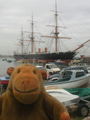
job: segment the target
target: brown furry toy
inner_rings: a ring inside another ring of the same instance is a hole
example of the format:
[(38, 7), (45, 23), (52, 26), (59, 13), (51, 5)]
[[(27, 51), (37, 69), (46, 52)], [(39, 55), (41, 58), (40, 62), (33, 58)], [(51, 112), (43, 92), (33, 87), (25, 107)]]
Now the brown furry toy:
[(7, 69), (7, 73), (10, 77), (14, 69), (14, 67), (10, 67)]
[(70, 117), (65, 107), (55, 98), (50, 95), (46, 92), (44, 87), (43, 82), (42, 76), (39, 70), (39, 69), (34, 66), (30, 64), (24, 64), (17, 67), (16, 67), (11, 75), (8, 86), (5, 92), (1, 95), (0, 96), (0, 120), (70, 120)]
[(45, 70), (40, 70), (40, 71), (42, 75), (43, 80), (47, 79), (47, 74)]

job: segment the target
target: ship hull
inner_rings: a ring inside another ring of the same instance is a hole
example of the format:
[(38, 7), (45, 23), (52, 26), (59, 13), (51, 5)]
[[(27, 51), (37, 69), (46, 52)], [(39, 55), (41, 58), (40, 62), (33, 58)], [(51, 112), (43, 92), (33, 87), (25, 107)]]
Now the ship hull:
[(24, 59), (28, 59), (30, 61), (34, 61), (32, 60), (39, 61), (52, 62), (57, 61), (55, 60), (60, 60), (64, 61), (69, 62), (72, 60), (75, 55), (75, 52), (58, 52), (56, 53), (40, 53), (26, 54), (14, 54), (14, 58), (17, 60)]

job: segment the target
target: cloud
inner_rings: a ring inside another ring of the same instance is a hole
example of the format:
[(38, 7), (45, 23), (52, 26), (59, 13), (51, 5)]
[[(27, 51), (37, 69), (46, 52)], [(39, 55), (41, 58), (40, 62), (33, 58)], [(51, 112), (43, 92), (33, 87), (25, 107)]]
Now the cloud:
[[(52, 30), (52, 28), (46, 28), (46, 25), (52, 21), (52, 17), (54, 17), (54, 13), (51, 11), (49, 10), (54, 10), (55, 8), (55, 0), (2, 0), (4, 1), (0, 1), (0, 42), (0, 51), (2, 51), (2, 54), (8, 54), (8, 52), (9, 50), (9, 54), (13, 54), (13, 50), (14, 52), (17, 48), (15, 44), (19, 43), (17, 39), (20, 39), (21, 35), (20, 31), (22, 26), (25, 31), (30, 31), (30, 29), (31, 21), (27, 21), (30, 20), (32, 20), (32, 14), (33, 12), (33, 16), (35, 23), (35, 27), (37, 27), (38, 32), (39, 32), (44, 35), (45, 34), (49, 34), (50, 30)], [(63, 36), (65, 31), (65, 36), (72, 37), (72, 42), (67, 41), (66, 44), (68, 48), (69, 45), (69, 49), (73, 50), (72, 49), (77, 47), (77, 45), (89, 39), (90, 37), (89, 30), (90, 32), (90, 13), (89, 15), (90, 9), (90, 0), (61, 0), (57, 0), (58, 11), (60, 11), (64, 13), (59, 13), (59, 19), (60, 21), (58, 23), (63, 26), (67, 26), (67, 30), (61, 29), (60, 30)], [(38, 46), (38, 45), (39, 44), (35, 45)], [(42, 48), (44, 46), (43, 44)], [(65, 40), (64, 43), (65, 45)], [(9, 42), (9, 46), (8, 44)], [(6, 49), (4, 49), (5, 47)], [(52, 49), (54, 49), (53, 47)], [(6, 50), (7, 48), (8, 50)], [(46, 42), (46, 39), (45, 40)], [(71, 43), (73, 44), (70, 44)], [(89, 53), (88, 54), (89, 56)]]

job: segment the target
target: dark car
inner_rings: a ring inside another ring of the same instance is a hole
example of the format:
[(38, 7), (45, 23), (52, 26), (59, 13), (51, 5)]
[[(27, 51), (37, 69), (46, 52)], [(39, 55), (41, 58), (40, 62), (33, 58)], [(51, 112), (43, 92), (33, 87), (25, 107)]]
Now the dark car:
[(55, 73), (57, 74), (50, 75), (48, 78), (48, 80), (49, 82), (58, 80), (60, 75), (60, 73)]

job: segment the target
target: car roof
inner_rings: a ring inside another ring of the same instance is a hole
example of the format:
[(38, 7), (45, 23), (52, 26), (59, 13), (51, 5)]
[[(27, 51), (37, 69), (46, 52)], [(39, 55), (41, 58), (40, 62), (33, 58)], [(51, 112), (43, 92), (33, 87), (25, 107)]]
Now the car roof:
[(45, 64), (48, 65), (54, 65), (56, 64), (47, 63), (49, 64)]
[(38, 67), (44, 67), (42, 66), (35, 66)]

